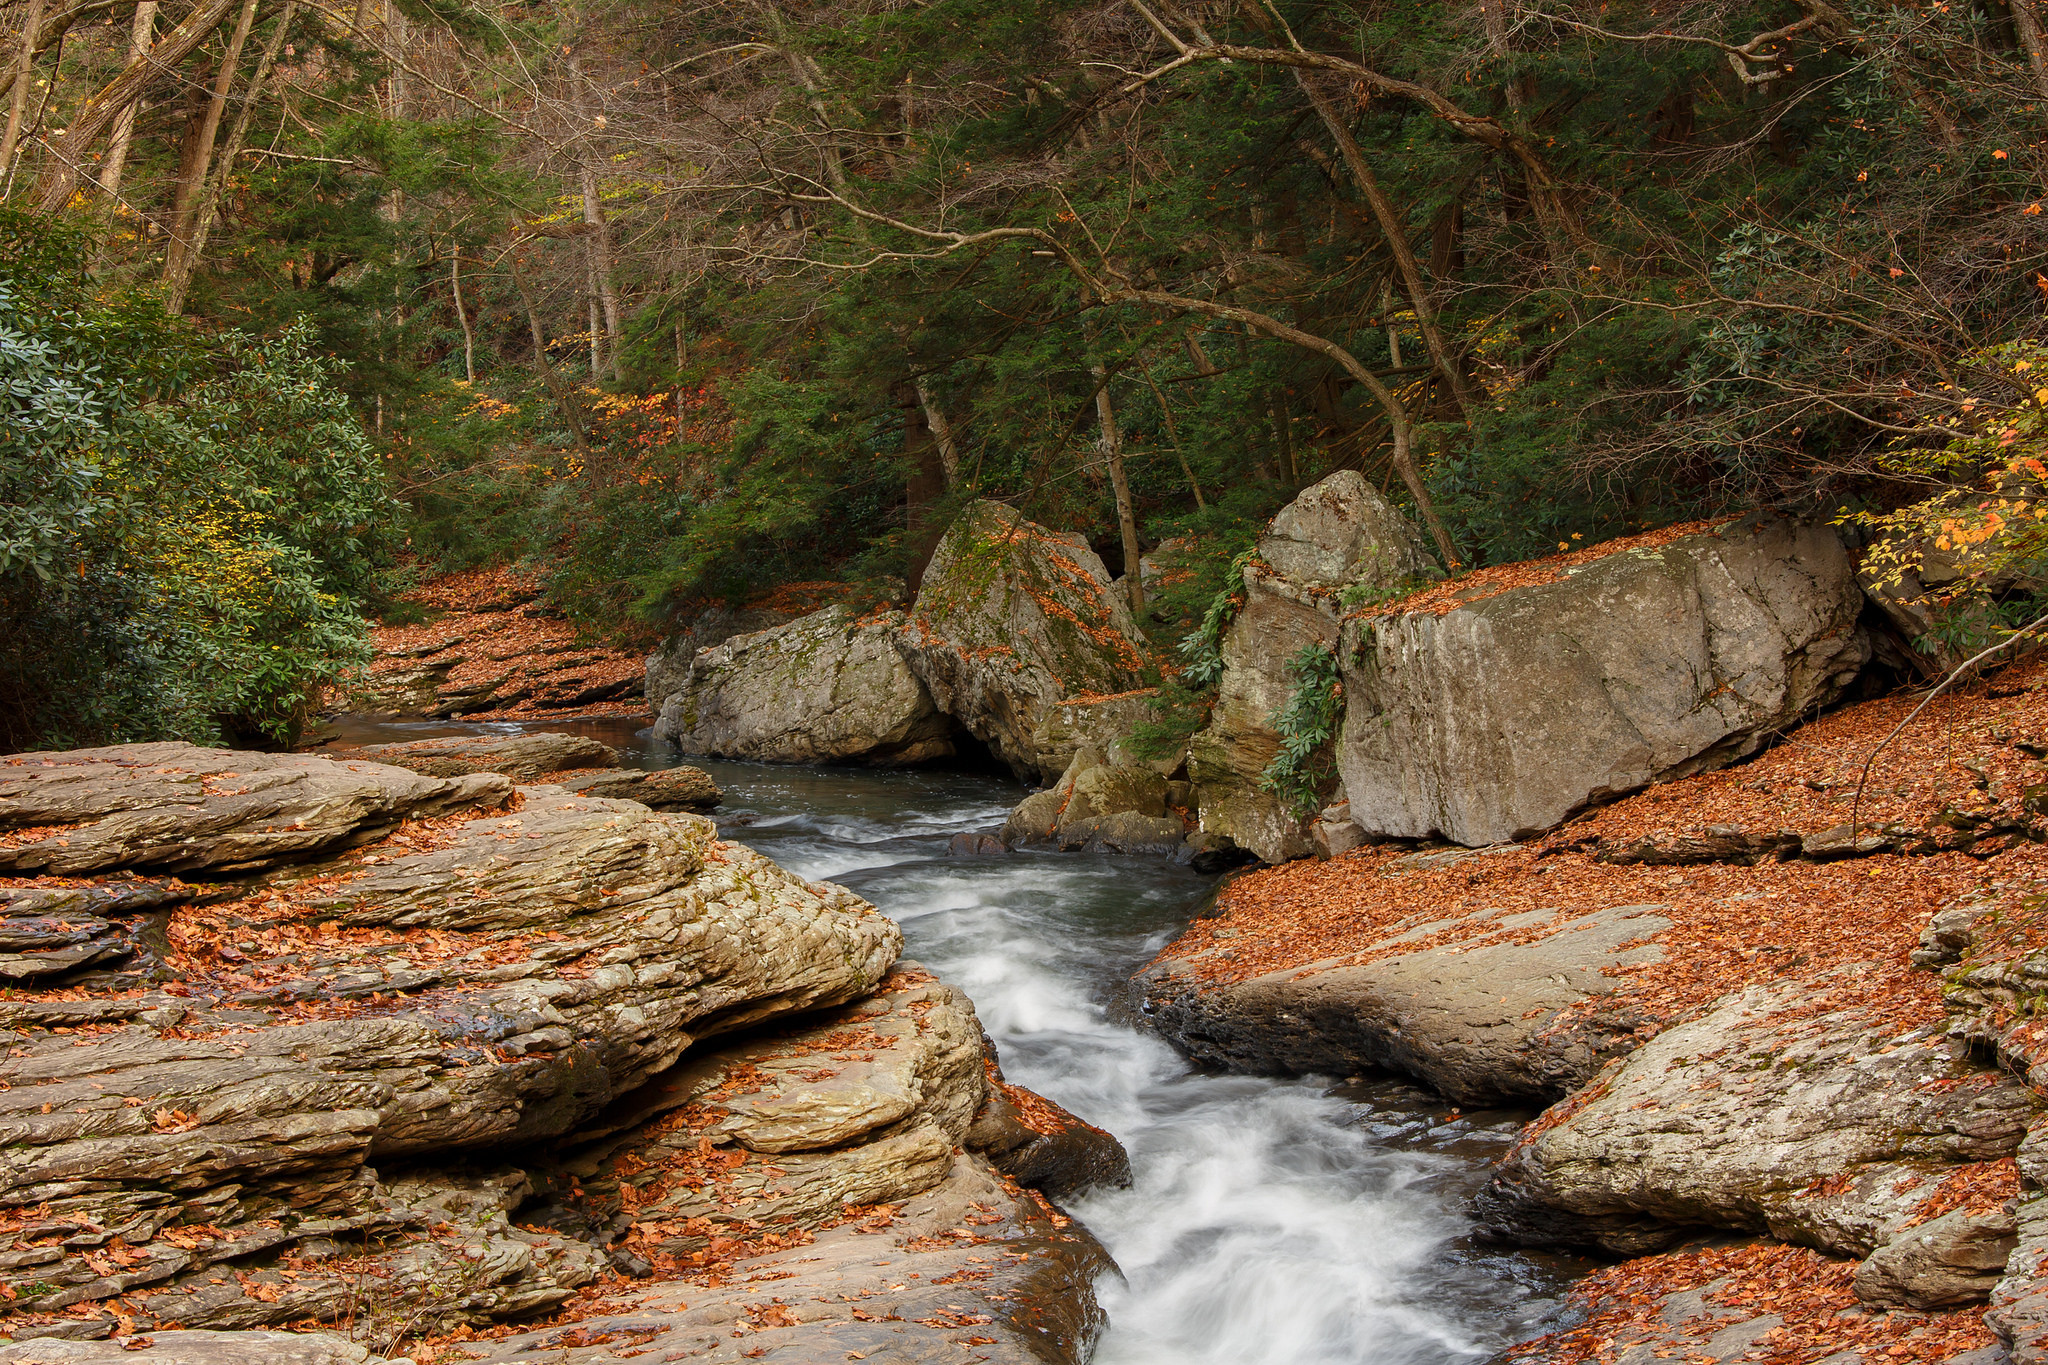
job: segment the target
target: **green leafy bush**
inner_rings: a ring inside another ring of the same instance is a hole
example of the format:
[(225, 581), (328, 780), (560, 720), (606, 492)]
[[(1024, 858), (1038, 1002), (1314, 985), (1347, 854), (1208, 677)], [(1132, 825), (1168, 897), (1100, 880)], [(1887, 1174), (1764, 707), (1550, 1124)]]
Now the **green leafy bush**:
[(335, 365), (313, 354), (302, 326), (267, 341), (236, 333), (208, 338), (143, 298), (101, 293), (83, 271), (85, 241), (18, 214), (0, 215), (0, 588), (0, 633), (17, 645), (0, 656), (0, 742), (11, 747), (167, 738), (292, 740), (323, 685), (369, 656), (360, 604), (375, 591), (375, 571), (393, 513), (379, 462), (334, 384)]

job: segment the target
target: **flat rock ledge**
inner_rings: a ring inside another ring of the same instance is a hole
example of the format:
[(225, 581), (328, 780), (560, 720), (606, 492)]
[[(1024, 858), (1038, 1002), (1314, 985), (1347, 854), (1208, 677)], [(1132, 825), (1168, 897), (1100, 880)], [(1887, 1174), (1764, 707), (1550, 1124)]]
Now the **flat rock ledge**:
[(1634, 1045), (1641, 1019), (1631, 1011), (1602, 1011), (1600, 1004), (1618, 985), (1610, 971), (1658, 959), (1663, 950), (1642, 941), (1669, 925), (1653, 904), (1627, 904), (1560, 921), (1549, 912), (1489, 909), (1408, 926), (1343, 957), (1228, 980), (1242, 943), (1231, 929), (1194, 928), (1148, 968), (1139, 981), (1143, 1009), (1157, 1029), (1199, 1061), (1240, 1071), (1283, 1074), (1394, 1071), (1410, 1075), (1462, 1104), (1555, 1100), (1593, 1077), (1609, 1057)]
[[(899, 956), (897, 927), (844, 888), (795, 878), (693, 816), (478, 772), (440, 778), (376, 763), (149, 745), (0, 757), (0, 870), (1, 927), (0, 1222), (11, 1236), (0, 1270), (0, 1361), (191, 1360), (376, 1365), (429, 1336), (456, 1358), (622, 1358), (657, 1337), (674, 1358), (843, 1358), (865, 1341), (893, 1359), (1081, 1360), (1101, 1327), (1091, 1284), (1110, 1264), (1097, 1245), (1024, 1182), (1070, 1191), (1115, 1174), (1110, 1157), (1042, 1159), (1067, 1124), (1045, 1122), (1038, 1097), (992, 1084), (982, 1031), (966, 998)], [(343, 1336), (271, 1328), (345, 1324)]]

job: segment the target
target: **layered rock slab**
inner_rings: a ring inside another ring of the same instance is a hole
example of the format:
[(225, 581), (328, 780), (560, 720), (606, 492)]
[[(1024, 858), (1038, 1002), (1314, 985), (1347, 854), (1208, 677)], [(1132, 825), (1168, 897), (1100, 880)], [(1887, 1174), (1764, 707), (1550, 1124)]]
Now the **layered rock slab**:
[(1568, 918), (1548, 912), (1492, 910), (1407, 924), (1348, 956), (1234, 979), (1210, 980), (1210, 968), (1230, 965), (1241, 946), (1234, 932), (1194, 929), (1140, 977), (1144, 1009), (1156, 1027), (1199, 1061), (1255, 1073), (1332, 1073), (1389, 1070), (1411, 1075), (1462, 1104), (1555, 1099), (1593, 1077), (1609, 1057), (1634, 1045), (1639, 1018), (1629, 1010), (1603, 1015), (1597, 1002), (1616, 991), (1615, 971), (1660, 958), (1663, 950), (1643, 941), (1670, 924), (1656, 905), (1619, 905)]
[[(901, 944), (895, 926), (845, 891), (791, 877), (747, 850), (717, 844), (709, 821), (541, 789), (514, 815), (412, 823), (375, 850), (274, 875), (240, 899), (161, 910), (141, 897), (157, 928), (130, 937), (129, 957), (104, 1000), (73, 988), (9, 1001), (4, 1015), (17, 1031), (0, 1075), (0, 1124), (10, 1143), (0, 1166), (0, 1208), (38, 1210), (20, 1229), (49, 1247), (4, 1273), (15, 1310), (45, 1311), (161, 1284), (166, 1320), (263, 1324), (330, 1308), (331, 1284), (307, 1270), (304, 1284), (255, 1290), (208, 1267), (313, 1239), (416, 1224), (421, 1201), (378, 1179), (366, 1162), (534, 1141), (566, 1132), (673, 1062), (697, 1039), (862, 996), (879, 980)], [(556, 1302), (581, 1280), (560, 1268), (576, 1256), (505, 1233), (477, 1312)], [(117, 1236), (124, 1252), (111, 1260), (92, 1250)], [(449, 784), (381, 769), (428, 788)]]
[(913, 1365), (984, 1361), (1000, 1365), (1083, 1365), (1106, 1323), (1092, 1287), (1114, 1264), (1080, 1225), (998, 1175), (978, 1156), (958, 1155), (932, 1186), (894, 1206), (862, 1214), (819, 1233), (799, 1247), (737, 1262), (715, 1286), (672, 1281), (606, 1295), (612, 1311), (504, 1339), (463, 1343), (481, 1365), (520, 1365), (542, 1359), (567, 1365), (600, 1365), (649, 1358), (714, 1362), (749, 1360), (812, 1362), (863, 1359)]
[(300, 755), (236, 752), (173, 742), (0, 756), (0, 872), (82, 875), (122, 868), (184, 872), (234, 873), (275, 867), (380, 838), (405, 820), (502, 805), (511, 795), (511, 782), (494, 774), (431, 778), (389, 765)]
[(1140, 689), (1151, 651), (1100, 560), (1080, 537), (1056, 534), (1001, 503), (982, 501), (969, 506), (943, 536), (923, 577), (914, 606), (898, 637), (905, 656), (938, 705), (1026, 780), (1051, 781), (1067, 766), (1072, 750), (1054, 733), (1039, 734), (1060, 703), (1082, 696), (1114, 696)]
[(1551, 828), (1588, 803), (1726, 763), (1757, 751), (1772, 733), (1837, 697), (1869, 657), (1869, 641), (1856, 622), (1864, 603), (1847, 553), (1833, 529), (1750, 516), (1710, 532), (1616, 552), (1569, 570), (1564, 578), (1426, 609), (1347, 621), (1342, 647), (1347, 705), (1337, 759), (1354, 822), (1371, 835), (1405, 838), (1441, 837), (1472, 846), (1499, 843)]
[(822, 763), (853, 761), (880, 765), (916, 764), (952, 754), (952, 726), (895, 645), (903, 615), (886, 610), (859, 617), (843, 606), (833, 606), (767, 630), (735, 636), (697, 654), (689, 671), (662, 704), (654, 732), (687, 752), (771, 762)]
[(500, 773), (519, 781), (534, 781), (546, 775), (572, 769), (616, 767), (620, 757), (615, 749), (591, 738), (556, 732), (531, 732), (505, 736), (491, 735), (456, 736), (365, 746), (351, 752), (351, 757), (405, 768), (428, 776), (449, 777), (485, 772)]

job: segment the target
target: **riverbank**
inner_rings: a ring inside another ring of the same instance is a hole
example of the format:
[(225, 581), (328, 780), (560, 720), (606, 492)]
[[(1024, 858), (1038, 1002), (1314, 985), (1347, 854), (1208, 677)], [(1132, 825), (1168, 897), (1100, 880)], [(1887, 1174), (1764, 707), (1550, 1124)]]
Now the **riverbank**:
[[(1382, 844), (1244, 874), (1140, 975), (1144, 1004), (1165, 1033), (1202, 1059), (1252, 1071), (1405, 1071), (1466, 1104), (1520, 1098), (1552, 1105), (1524, 1129), (1479, 1206), (1500, 1237), (1632, 1256), (1581, 1286), (1586, 1322), (1520, 1350), (1517, 1359), (1610, 1362), (1682, 1349), (1691, 1358), (1811, 1362), (1850, 1350), (1908, 1359), (2043, 1358), (2028, 1306), (2041, 1291), (2027, 1247), (2041, 1179), (2020, 1145), (2035, 1123), (2036, 1046), (2030, 1002), (2048, 872), (2041, 813), (2048, 775), (2048, 661), (2028, 660), (1938, 701), (1862, 768), (1917, 700), (1900, 694), (1849, 704), (1791, 732), (1749, 763), (1682, 778), (1591, 809), (1538, 839), (1490, 849)], [(1746, 1248), (1661, 1252), (1660, 1247), (1709, 1231), (1767, 1238)]]

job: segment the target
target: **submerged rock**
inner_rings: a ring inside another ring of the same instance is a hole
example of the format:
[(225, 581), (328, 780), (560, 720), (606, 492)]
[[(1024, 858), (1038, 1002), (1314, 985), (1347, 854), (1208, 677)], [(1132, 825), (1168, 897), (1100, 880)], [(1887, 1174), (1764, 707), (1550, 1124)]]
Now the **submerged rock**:
[(1870, 644), (1856, 621), (1864, 603), (1847, 554), (1833, 529), (1749, 516), (1708, 533), (1615, 553), (1572, 570), (1561, 581), (1508, 589), (1452, 607), (1351, 621), (1342, 643), (1346, 712), (1338, 756), (1353, 821), (1372, 835), (1403, 838), (1442, 837), (1473, 846), (1499, 843), (1551, 828), (1588, 803), (1754, 754), (1772, 734), (1840, 695), (1869, 657)]
[(771, 762), (808, 763), (854, 761), (877, 765), (917, 764), (952, 754), (952, 727), (895, 646), (902, 615), (888, 610), (861, 617), (835, 605), (768, 630), (737, 636), (698, 654), (687, 677), (662, 705), (655, 727), (657, 737), (673, 741), (686, 752)]
[(1080, 537), (1055, 534), (1002, 504), (984, 501), (970, 505), (940, 540), (899, 638), (905, 657), (938, 706), (1027, 780), (1050, 780), (1062, 770), (1075, 741), (1062, 731), (1039, 733), (1061, 703), (1083, 696), (1110, 697), (1140, 689), (1151, 653), (1124, 600), (1113, 589), (1101, 561)]

